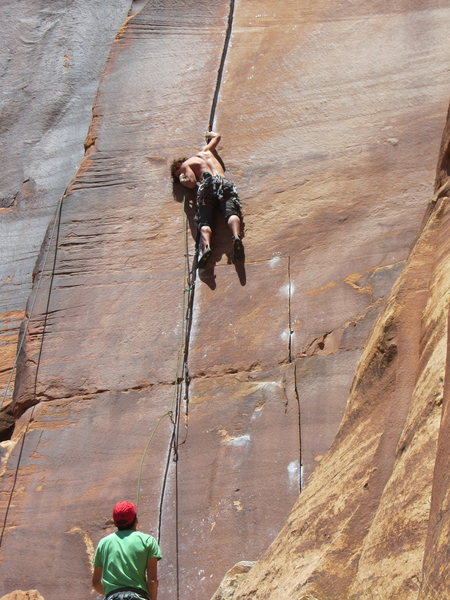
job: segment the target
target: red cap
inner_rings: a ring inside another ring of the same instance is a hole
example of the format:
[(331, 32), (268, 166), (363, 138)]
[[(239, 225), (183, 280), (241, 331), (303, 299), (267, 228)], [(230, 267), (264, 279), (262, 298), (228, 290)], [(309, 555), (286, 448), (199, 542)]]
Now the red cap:
[(132, 523), (136, 517), (136, 505), (128, 501), (122, 501), (115, 504), (113, 511), (113, 519), (116, 526), (123, 527)]

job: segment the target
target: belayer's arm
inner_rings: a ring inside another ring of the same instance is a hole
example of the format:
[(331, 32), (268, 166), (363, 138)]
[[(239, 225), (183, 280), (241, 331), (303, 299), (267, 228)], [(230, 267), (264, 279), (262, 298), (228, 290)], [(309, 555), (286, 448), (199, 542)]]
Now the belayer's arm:
[(158, 582), (157, 572), (158, 564), (158, 559), (154, 557), (147, 560), (147, 584), (150, 600), (157, 600)]
[(94, 567), (94, 570), (92, 580), (92, 585), (95, 590), (100, 594), (103, 594), (104, 592), (102, 581), (102, 567)]

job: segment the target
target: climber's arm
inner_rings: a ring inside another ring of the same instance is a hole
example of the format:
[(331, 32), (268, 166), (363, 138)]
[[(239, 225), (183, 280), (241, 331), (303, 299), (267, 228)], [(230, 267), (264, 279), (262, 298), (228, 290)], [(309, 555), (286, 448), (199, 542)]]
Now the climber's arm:
[(207, 145), (204, 146), (203, 149), (204, 152), (209, 151), (213, 152), (215, 150), (221, 139), (221, 135), (218, 133), (211, 131), (206, 134)]

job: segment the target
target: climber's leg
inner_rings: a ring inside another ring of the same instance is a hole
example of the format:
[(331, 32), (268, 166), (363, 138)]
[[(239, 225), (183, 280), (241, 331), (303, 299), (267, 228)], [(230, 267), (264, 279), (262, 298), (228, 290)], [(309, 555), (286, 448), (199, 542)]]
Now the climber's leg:
[(239, 216), (234, 214), (229, 217), (229, 218), (227, 223), (232, 233), (233, 237), (234, 238), (238, 237), (239, 238), (241, 234), (241, 220)]
[(212, 235), (212, 228), (208, 225), (202, 225), (200, 228), (200, 253), (198, 261), (198, 267), (201, 268), (205, 267), (211, 255), (212, 251), (211, 247)]

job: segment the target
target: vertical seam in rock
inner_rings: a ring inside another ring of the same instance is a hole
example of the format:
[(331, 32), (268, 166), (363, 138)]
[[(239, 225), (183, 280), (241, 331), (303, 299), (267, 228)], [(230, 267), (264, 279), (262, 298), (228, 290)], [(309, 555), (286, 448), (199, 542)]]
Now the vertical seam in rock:
[(298, 426), (299, 448), (299, 492), (301, 492), (303, 487), (302, 474), (303, 474), (302, 455), (302, 446), (301, 423), (301, 407), (297, 384), (297, 364), (295, 360), (293, 364), (294, 387), (294, 391), (297, 403), (298, 417)]
[[(199, 235), (197, 235), (194, 260), (191, 269), (189, 265), (189, 259), (187, 222), (185, 224), (187, 273), (187, 288), (183, 291), (188, 293), (188, 298), (186, 312), (184, 319), (186, 328), (185, 332), (184, 341), (183, 361), (181, 377), (176, 383), (178, 387), (177, 398), (177, 403), (175, 415), (175, 425), (171, 445), (173, 448), (175, 456), (174, 460), (177, 461), (178, 457), (178, 440), (179, 422), (182, 393), (184, 389), (184, 396), (186, 415), (188, 415), (190, 378), (188, 362), (189, 358), (190, 341), (195, 294), (195, 289), (197, 274), (197, 263), (199, 239)], [(211, 131), (215, 115), (220, 91), (224, 68), (228, 51), (233, 25), (235, 0), (230, 0), (229, 11), (224, 43), (219, 67), (218, 71), (209, 120), (209, 128)], [(161, 500), (161, 505), (160, 513), (162, 512), (162, 508), (164, 492), (163, 492)], [(160, 516), (160, 525), (162, 520)]]
[[(179, 598), (179, 564), (178, 555), (179, 551), (178, 536), (178, 442), (181, 402), (184, 396), (186, 417), (188, 415), (189, 399), (189, 388), (190, 380), (188, 363), (189, 359), (190, 341), (195, 294), (195, 289), (197, 274), (197, 266), (199, 239), (199, 232), (197, 235), (194, 258), (191, 268), (189, 264), (188, 231), (188, 225), (185, 220), (185, 236), (186, 240), (185, 253), (187, 265), (187, 286), (183, 292), (188, 294), (186, 312), (183, 316), (185, 329), (182, 370), (181, 375), (174, 383), (177, 387), (176, 402), (176, 408), (174, 416), (174, 426), (169, 447), (160, 501), (159, 514), (158, 539), (161, 534), (163, 509), (170, 459), (173, 450), (175, 465), (175, 511), (176, 533), (176, 597)], [(208, 129), (212, 130), (223, 74), (225, 63), (232, 31), (234, 11), (234, 0), (230, 0), (230, 6), (226, 33), (211, 108)]]
[(0, 406), (0, 411), (3, 407), (4, 401), (7, 395), (18, 360), (24, 342), (26, 337), (31, 319), (33, 315), (34, 307), (42, 281), (49, 252), (57, 224), (59, 228), (60, 215), (62, 203), (68, 189), (67, 187), (63, 194), (60, 198), (56, 207), (53, 227), (50, 235), (41, 270), (37, 283), (35, 287), (34, 294), (30, 307), (24, 328), (19, 341), (14, 363), (12, 367), (6, 387)]
[(292, 356), (293, 354), (293, 332), (292, 328), (291, 305), (291, 298), (292, 288), (291, 281), (290, 254), (288, 257), (288, 326), (289, 330), (288, 349), (288, 360), (291, 364), (293, 360)]
[[(22, 339), (17, 353), (15, 365), (17, 364), (17, 359), (22, 347), (22, 344), (28, 330), (28, 326), (32, 316), (32, 311), (39, 291), (39, 287), (42, 280), (46, 262), (50, 249), (55, 231), (56, 231), (55, 248), (48, 292), (44, 323), (41, 336), (41, 341), (36, 369), (34, 385), (33, 402), (36, 397), (36, 388), (39, 369), (42, 353), (52, 291), (55, 272), (61, 221), (62, 209), (63, 200), (67, 191), (67, 187), (64, 193), (59, 200), (55, 214), (55, 220), (50, 237), (41, 273), (35, 293), (27, 323), (23, 333)], [(2, 530), (0, 537), (0, 548), (2, 543), (3, 537), (12, 500), (14, 494), (20, 466), (22, 454), (29, 426), (32, 420), (36, 403), (30, 413), (30, 417), (23, 435), (21, 446), (15, 470), (13, 483), (10, 492), (5, 514)], [(15, 406), (14, 400), (11, 406)]]
[(6, 508), (2, 526), (2, 530), (0, 536), (0, 548), (2, 545), (4, 534), (6, 527), (10, 509), (17, 482), (20, 465), (24, 447), (26, 438), (29, 428), (31, 421), (32, 423), (35, 407), (34, 405), (30, 412), (30, 416), (23, 434), (20, 446), (19, 454), (17, 460), (16, 466), (14, 472), (14, 476), (13, 481), (9, 495)]
[(288, 259), (288, 326), (289, 330), (288, 351), (288, 362), (293, 364), (294, 388), (294, 392), (297, 403), (298, 417), (299, 445), (299, 491), (301, 492), (303, 484), (302, 479), (302, 451), (301, 428), (301, 422), (300, 401), (297, 384), (297, 365), (294, 357), (293, 346), (293, 338), (294, 332), (292, 328), (292, 317), (291, 304), (292, 292), (291, 269), (291, 258), (289, 254)]
[(36, 367), (33, 392), (33, 400), (36, 400), (37, 383), (44, 342), (48, 319), (51, 297), (56, 267), (56, 263), (58, 251), (61, 224), (62, 210), (62, 200), (58, 206), (57, 212), (55, 216), (56, 224), (56, 229), (55, 248), (49, 286), (43, 326), (42, 330), (41, 341)]
[(221, 59), (217, 75), (215, 90), (212, 103), (209, 121), (209, 130), (212, 130), (215, 117), (215, 113), (221, 86), (224, 68), (228, 51), (231, 36), (233, 27), (234, 11), (235, 0), (230, 0), (230, 4), (227, 27)]

